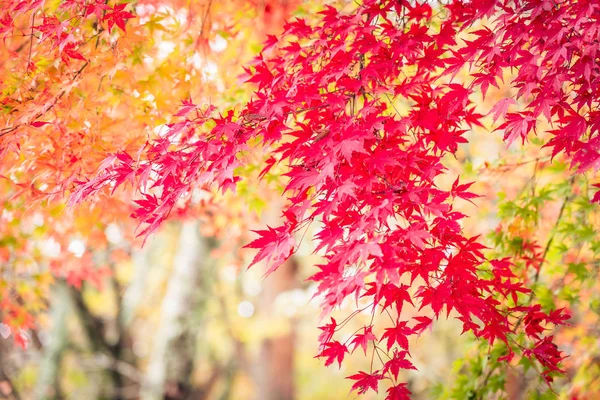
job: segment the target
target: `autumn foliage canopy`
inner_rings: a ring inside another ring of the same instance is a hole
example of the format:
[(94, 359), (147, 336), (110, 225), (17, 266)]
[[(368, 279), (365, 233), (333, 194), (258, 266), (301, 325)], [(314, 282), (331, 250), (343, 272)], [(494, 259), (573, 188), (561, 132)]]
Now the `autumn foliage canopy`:
[[(295, 253), (303, 240), (312, 240), (321, 259), (310, 279), (318, 284), (317, 298), (323, 310), (318, 354), (325, 365), (342, 364), (351, 352), (371, 358), (371, 369), (348, 376), (356, 393), (384, 392), (387, 400), (410, 399), (410, 392), (398, 373), (415, 368), (411, 360), (412, 342), (441, 318), (456, 317), (465, 331), (500, 350), (494, 360), (510, 364), (522, 360), (535, 367), (548, 385), (563, 372), (564, 353), (555, 345), (553, 330), (571, 318), (565, 304), (541, 305), (531, 287), (537, 283), (551, 245), (523, 239), (518, 250), (491, 251), (481, 237), (469, 236), (462, 227), (467, 216), (456, 208), (458, 203), (477, 203), (480, 194), (447, 166), (474, 130), (489, 127), (502, 133), (507, 147), (526, 146), (550, 153), (545, 165), (565, 163), (569, 182), (590, 177), (600, 166), (600, 111), (597, 104), (600, 87), (600, 4), (594, 1), (557, 0), (419, 2), (400, 0), (366, 0), (326, 5), (312, 18), (291, 18), (276, 35), (267, 35), (263, 48), (237, 79), (254, 90), (251, 100), (229, 109), (185, 98), (164, 129), (141, 140), (120, 139), (112, 133), (110, 146), (96, 146), (71, 154), (72, 166), (54, 173), (50, 190), (37, 188), (39, 198), (66, 199), (73, 208), (126, 195), (132, 198), (139, 236), (148, 237), (176, 211), (186, 208), (193, 193), (235, 192), (249, 163), (256, 162), (262, 179), (283, 181), (281, 223), (255, 231), (257, 237), (245, 246), (256, 251), (250, 265), (264, 264), (268, 275)], [(59, 16), (39, 14), (40, 1), (3, 1), (0, 34), (6, 37), (26, 32), (16, 28), (21, 15), (33, 20), (28, 29), (41, 40), (36, 51), (75, 78), (93, 66), (100, 36), (128, 30), (137, 17), (127, 3), (76, 1), (61, 2)], [(0, 128), (1, 154), (23, 154), (23, 137), (57, 134), (67, 153), (69, 140), (84, 140), (94, 128), (63, 136), (54, 105), (71, 88), (48, 85), (35, 99), (6, 95), (1, 99), (7, 115), (18, 110), (19, 118), (4, 118), (6, 126)], [(345, 325), (360, 312), (372, 314), (371, 323), (354, 332), (346, 332)], [(356, 310), (341, 321), (328, 315), (350, 301)], [(583, 190), (588, 204), (600, 202), (599, 184)], [(20, 66), (22, 74), (36, 74), (36, 59), (32, 56)], [(98, 37), (81, 37), (85, 24), (94, 24)], [(491, 107), (484, 108), (492, 91), (496, 94)]]

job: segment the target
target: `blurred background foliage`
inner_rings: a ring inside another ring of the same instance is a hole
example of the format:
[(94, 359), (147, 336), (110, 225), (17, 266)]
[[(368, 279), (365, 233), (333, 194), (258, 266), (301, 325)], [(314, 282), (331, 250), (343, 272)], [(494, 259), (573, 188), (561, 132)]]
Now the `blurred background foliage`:
[[(0, 394), (7, 399), (152, 399), (271, 400), (356, 398), (345, 378), (351, 371), (368, 370), (369, 358), (356, 354), (339, 370), (315, 359), (320, 311), (318, 301), (311, 300), (316, 288), (306, 281), (318, 259), (314, 254), (309, 230), (296, 257), (266, 279), (259, 266), (246, 271), (252, 253), (239, 250), (253, 236), (249, 230), (277, 222), (282, 181), (275, 168), (262, 182), (257, 181), (261, 154), (254, 154), (236, 195), (207, 197), (196, 193), (143, 248), (129, 219), (130, 205), (126, 190), (114, 197), (102, 197), (71, 212), (53, 197), (65, 191), (65, 183), (96, 171), (105, 153), (142, 144), (149, 136), (159, 135), (185, 98), (229, 108), (249, 98), (249, 87), (240, 85), (241, 66), (257, 54), (266, 35), (278, 33), (286, 19), (296, 16), (313, 19), (322, 3), (296, 0), (166, 1), (129, 2), (126, 9), (136, 15), (123, 30), (105, 31), (90, 23), (82, 26), (83, 54), (88, 61), (76, 67), (52, 61), (53, 50), (39, 40), (31, 52), (27, 36), (8, 37), (0, 49), (2, 124), (30, 118), (47, 101), (54, 101), (48, 126), (23, 126), (19, 135), (2, 138), (0, 177), (0, 253), (2, 318), (0, 348)], [(547, 310), (568, 306), (574, 318), (554, 334), (568, 355), (565, 377), (557, 377), (555, 391), (551, 392), (528, 365), (505, 365), (496, 361), (507, 349), (487, 347), (460, 333), (459, 323), (450, 317), (422, 335), (413, 347), (412, 361), (419, 370), (403, 375), (416, 399), (600, 399), (600, 375), (598, 257), (600, 247), (598, 210), (589, 204), (589, 175), (572, 178), (561, 159), (550, 160), (550, 154), (538, 146), (548, 139), (542, 132), (531, 144), (505, 146), (490, 117), (489, 125), (469, 132), (468, 141), (446, 165), (464, 181), (476, 181), (473, 189), (484, 196), (473, 204), (462, 202), (457, 208), (472, 217), (463, 223), (466, 231), (484, 235), (491, 255), (510, 258), (534, 289), (534, 297)], [(485, 113), (507, 89), (501, 86), (480, 102)], [(349, 321), (346, 331), (352, 332), (371, 318), (368, 312)], [(46, 2), (44, 12), (68, 20), (56, 2)], [(26, 14), (18, 21), (24, 32), (31, 22)], [(340, 7), (352, 7), (351, 1), (331, 2)], [(31, 73), (22, 74), (29, 62), (36, 66)], [(339, 315), (347, 315), (354, 305), (349, 303)], [(394, 104), (400, 110), (409, 104)]]

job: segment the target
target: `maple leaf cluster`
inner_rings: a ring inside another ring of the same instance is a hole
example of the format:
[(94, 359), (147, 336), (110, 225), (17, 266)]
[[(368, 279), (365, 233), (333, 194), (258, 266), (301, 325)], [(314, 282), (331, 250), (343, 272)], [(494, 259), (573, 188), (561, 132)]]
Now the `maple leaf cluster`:
[[(127, 3), (118, 4), (111, 1), (94, 2), (75, 0), (56, 2), (45, 2), (37, 0), (0, 0), (0, 62), (2, 69), (0, 76), (0, 160), (0, 202), (3, 206), (2, 219), (0, 226), (0, 261), (3, 277), (0, 287), (1, 326), (14, 338), (16, 344), (25, 346), (28, 342), (25, 332), (35, 326), (35, 313), (42, 308), (40, 300), (45, 295), (52, 280), (52, 275), (65, 277), (68, 282), (76, 285), (85, 280), (98, 284), (103, 276), (91, 267), (91, 256), (88, 263), (78, 258), (63, 255), (60, 264), (53, 260), (39, 268), (22, 268), (33, 259), (39, 260), (41, 255), (33, 245), (49, 224), (53, 225), (53, 234), (48, 235), (54, 245), (67, 249), (71, 234), (78, 229), (59, 217), (62, 206), (55, 204), (40, 207), (31, 213), (32, 208), (44, 200), (59, 197), (72, 183), (77, 174), (79, 161), (90, 155), (86, 162), (92, 161), (94, 153), (86, 146), (88, 129), (76, 130), (72, 124), (62, 118), (61, 106), (67, 104), (69, 109), (75, 109), (71, 93), (86, 86), (81, 85), (82, 72), (98, 57), (90, 49), (103, 53), (107, 46), (100, 36), (112, 37), (107, 30), (114, 24), (124, 29), (126, 22), (135, 16), (126, 10)], [(26, 227), (33, 219), (37, 219), (36, 233)], [(75, 113), (84, 124), (82, 115)], [(92, 242), (94, 234), (88, 231)], [(112, 30), (115, 36), (122, 34)]]
[[(72, 0), (60, 2), (60, 13), (48, 13), (41, 0), (29, 0), (3, 2), (0, 14), (0, 38), (11, 36), (17, 32), (27, 32), (28, 36), (50, 44), (51, 51), (58, 53), (62, 61), (68, 64), (74, 60), (87, 61), (83, 54), (78, 49), (83, 43), (79, 37), (79, 28), (85, 20), (94, 16), (98, 25), (105, 24), (109, 32), (115, 25), (125, 32), (127, 19), (135, 18), (133, 14), (125, 10), (127, 3), (108, 5), (108, 2), (101, 0), (88, 1), (80, 0)], [(31, 14), (31, 26), (26, 29), (21, 28), (21, 17)], [(35, 67), (32, 63), (27, 69), (34, 69)]]
[[(517, 67), (517, 76), (510, 84), (519, 90), (514, 99), (503, 99), (490, 111), (509, 143), (526, 139), (541, 117), (556, 125), (547, 146), (553, 147), (553, 157), (564, 152), (579, 172), (597, 167), (598, 85), (596, 58), (599, 6), (594, 2), (505, 1), (449, 2), (438, 15), (428, 3), (366, 0), (348, 14), (326, 5), (315, 24), (299, 18), (287, 24), (279, 38), (269, 37), (263, 51), (246, 70), (246, 80), (256, 86), (255, 96), (238, 112), (221, 112), (186, 101), (166, 133), (150, 142), (135, 156), (122, 152), (109, 157), (96, 176), (78, 186), (71, 198), (73, 204), (102, 190), (129, 182), (139, 189), (138, 209), (132, 214), (144, 225), (143, 236), (153, 232), (168, 216), (179, 200), (197, 189), (235, 190), (243, 154), (254, 150), (257, 142), (270, 154), (262, 175), (277, 164), (286, 170), (285, 205), (280, 226), (255, 231), (260, 236), (246, 247), (259, 249), (251, 264), (263, 261), (270, 273), (298, 249), (297, 239), (312, 225), (317, 225), (316, 250), (323, 258), (311, 280), (317, 282), (325, 316), (351, 298), (375, 317), (385, 312), (391, 321), (381, 331), (371, 322), (342, 343), (337, 337), (349, 319), (339, 324), (334, 318), (321, 328), (319, 357), (328, 365), (343, 362), (347, 354), (359, 349), (387, 355), (370, 369), (350, 376), (358, 393), (378, 390), (380, 381), (388, 381), (387, 400), (408, 399), (410, 394), (398, 371), (412, 369), (409, 339), (418, 336), (440, 317), (455, 315), (466, 330), (491, 343), (504, 342), (509, 351), (502, 359), (513, 359), (513, 337), (521, 333), (528, 339), (529, 347), (518, 345), (521, 355), (536, 361), (544, 368), (543, 375), (550, 382), (564, 356), (544, 333), (550, 326), (563, 324), (567, 316), (563, 309), (546, 313), (530, 301), (530, 291), (513, 272), (510, 259), (487, 260), (480, 239), (466, 236), (461, 227), (462, 214), (452, 207), (456, 199), (471, 201), (478, 196), (457, 179), (447, 191), (435, 184), (447, 172), (443, 157), (454, 154), (472, 126), (481, 126), (482, 115), (476, 112), (472, 95), (477, 88), (485, 95), (490, 85), (495, 86), (506, 69)], [(472, 83), (454, 83), (447, 78), (468, 66), (474, 67)], [(396, 108), (403, 101), (408, 111)], [(430, 24), (436, 14), (440, 24)], [(522, 111), (507, 112), (518, 105)], [(468, 32), (469, 39), (457, 39)]]
[[(232, 48), (243, 37), (246, 44), (253, 42), (255, 33), (242, 26), (235, 29), (235, 36), (229, 22), (252, 16), (254, 11), (242, 1), (219, 4), (198, 2), (191, 5), (168, 3), (163, 13), (162, 4), (134, 3), (120, 1), (0, 1), (0, 203), (4, 205), (0, 225), (0, 263), (4, 272), (9, 273), (0, 284), (2, 322), (15, 333), (31, 328), (27, 321), (37, 321), (36, 315), (46, 308), (50, 285), (55, 280), (64, 280), (76, 288), (86, 285), (99, 286), (106, 275), (94, 252), (110, 251), (105, 233), (106, 225), (135, 223), (125, 217), (132, 211), (129, 195), (103, 196), (74, 213), (64, 213), (61, 199), (66, 190), (72, 189), (74, 180), (91, 175), (101, 163), (107, 152), (121, 151), (133, 154), (146, 141), (146, 128), (157, 125), (156, 118), (172, 114), (174, 104), (186, 94), (215, 91), (215, 87), (222, 85), (222, 73), (217, 79), (206, 80), (197, 64), (182, 53), (203, 51), (203, 56), (217, 61), (216, 53), (206, 54), (210, 49), (209, 38), (217, 36), (216, 31), (228, 39), (218, 36)], [(173, 24), (164, 15), (170, 13), (168, 4), (185, 8), (187, 15), (201, 15), (211, 19), (210, 29), (204, 29), (199, 23)], [(181, 47), (181, 52), (164, 60), (157, 56), (152, 62), (138, 62), (139, 54), (156, 56), (159, 52), (155, 44), (167, 35)], [(182, 218), (202, 208), (203, 216), (211, 212), (204, 201), (170, 215)], [(85, 253), (80, 257), (69, 251), (71, 241), (78, 240), (85, 244)], [(219, 64), (219, 71), (229, 68), (228, 62), (234, 63), (226, 53), (220, 54), (227, 63)], [(230, 202), (218, 216), (234, 214)], [(31, 254), (34, 253), (36, 268), (31, 267)], [(133, 9), (141, 19), (133, 20)], [(163, 84), (171, 90), (163, 91)], [(122, 229), (133, 234), (133, 229)]]
[[(597, 110), (600, 81), (596, 54), (599, 49), (597, 34), (600, 29), (600, 5), (593, 1), (561, 1), (536, 0), (520, 2), (481, 2), (481, 5), (464, 7), (458, 2), (451, 8), (460, 20), (469, 23), (483, 16), (492, 16), (491, 21), (473, 33), (476, 39), (464, 41), (466, 45), (454, 51), (448, 66), (452, 71), (467, 64), (476, 69), (474, 85), (480, 87), (484, 96), (490, 85), (498, 87), (498, 82), (503, 81), (503, 71), (511, 68), (517, 73), (510, 85), (517, 90), (516, 96), (500, 100), (492, 110), (496, 118), (504, 116), (506, 121), (496, 129), (504, 130), (504, 138), (509, 144), (518, 139), (525, 141), (541, 119), (551, 123), (553, 128), (549, 132), (554, 136), (544, 145), (552, 148), (552, 157), (564, 152), (579, 173), (600, 168), (600, 151), (598, 147), (600, 135), (600, 115)], [(508, 112), (509, 106), (515, 106), (514, 111)]]

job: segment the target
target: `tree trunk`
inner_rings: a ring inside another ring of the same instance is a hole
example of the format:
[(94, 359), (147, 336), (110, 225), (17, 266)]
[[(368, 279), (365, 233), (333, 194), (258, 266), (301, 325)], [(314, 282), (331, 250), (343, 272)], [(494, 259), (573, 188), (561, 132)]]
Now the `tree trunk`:
[(67, 289), (70, 294), (77, 315), (88, 340), (93, 353), (99, 353), (110, 360), (108, 366), (107, 375), (110, 380), (110, 387), (102, 387), (103, 392), (110, 393), (113, 400), (120, 400), (123, 398), (120, 394), (124, 386), (124, 378), (117, 369), (117, 364), (120, 360), (120, 343), (112, 344), (107, 340), (105, 333), (105, 324), (103, 320), (92, 313), (89, 308), (85, 300), (81, 291), (71, 286), (67, 286)]
[(506, 383), (505, 388), (508, 400), (523, 400), (524, 398), (526, 386), (527, 380), (526, 382), (525, 375), (521, 371), (508, 367), (506, 375)]
[[(258, 384), (258, 399), (265, 400), (291, 400), (295, 399), (294, 376), (294, 353), (295, 341), (294, 322), (292, 318), (286, 318), (288, 327), (287, 331), (280, 335), (266, 338), (262, 343), (257, 372)], [(265, 286), (261, 300), (261, 311), (268, 315), (274, 315), (274, 306), (277, 296), (286, 291), (292, 290), (297, 286), (296, 275), (298, 267), (295, 258), (291, 258), (264, 281)]]
[[(12, 352), (16, 350), (12, 342), (12, 338), (7, 340), (0, 336), (0, 399), (11, 400), (20, 400), (22, 399), (11, 378), (16, 374), (17, 366), (12, 357)], [(0, 313), (0, 321), (2, 316)]]
[(52, 300), (51, 320), (54, 325), (50, 331), (50, 336), (44, 348), (43, 357), (41, 361), (39, 376), (36, 389), (36, 399), (58, 399), (62, 398), (60, 387), (60, 371), (63, 354), (68, 342), (67, 316), (71, 311), (69, 293), (64, 282), (59, 282), (53, 287)]
[(136, 309), (143, 300), (144, 296), (144, 290), (146, 286), (149, 266), (148, 259), (152, 243), (148, 243), (143, 248), (133, 250), (132, 255), (132, 259), (134, 270), (132, 279), (126, 287), (121, 302), (120, 324), (125, 327), (129, 326), (134, 318)]
[(183, 222), (180, 235), (178, 248), (175, 256), (173, 270), (162, 302), (160, 326), (154, 340), (153, 350), (143, 385), (141, 398), (146, 400), (170, 399), (175, 400), (188, 398), (191, 391), (190, 379), (193, 371), (195, 354), (196, 328), (192, 322), (195, 318), (189, 318), (192, 314), (197, 315), (198, 310), (203, 310), (209, 287), (206, 283), (206, 276), (209, 272), (209, 254), (214, 245), (210, 240), (200, 236), (199, 230), (200, 222), (191, 220)]

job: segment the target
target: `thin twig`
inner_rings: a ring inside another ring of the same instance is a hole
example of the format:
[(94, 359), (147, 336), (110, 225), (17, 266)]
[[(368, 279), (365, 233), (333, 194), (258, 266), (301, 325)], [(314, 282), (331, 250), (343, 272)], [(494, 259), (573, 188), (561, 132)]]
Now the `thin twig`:
[[(26, 125), (37, 120), (37, 119), (41, 117), (47, 112), (54, 108), (54, 107), (63, 96), (64, 96), (71, 86), (70, 84), (69, 86), (61, 91), (55, 98), (52, 104), (45, 110), (40, 112), (34, 116), (32, 120), (27, 123), (27, 124), (23, 123), (18, 124), (11, 127), (0, 129), (0, 138), (16, 130), (21, 126)], [(84, 69), (89, 65), (89, 61), (86, 61), (80, 69), (74, 75), (72, 83), (75, 83), (76, 79), (80, 76)]]

